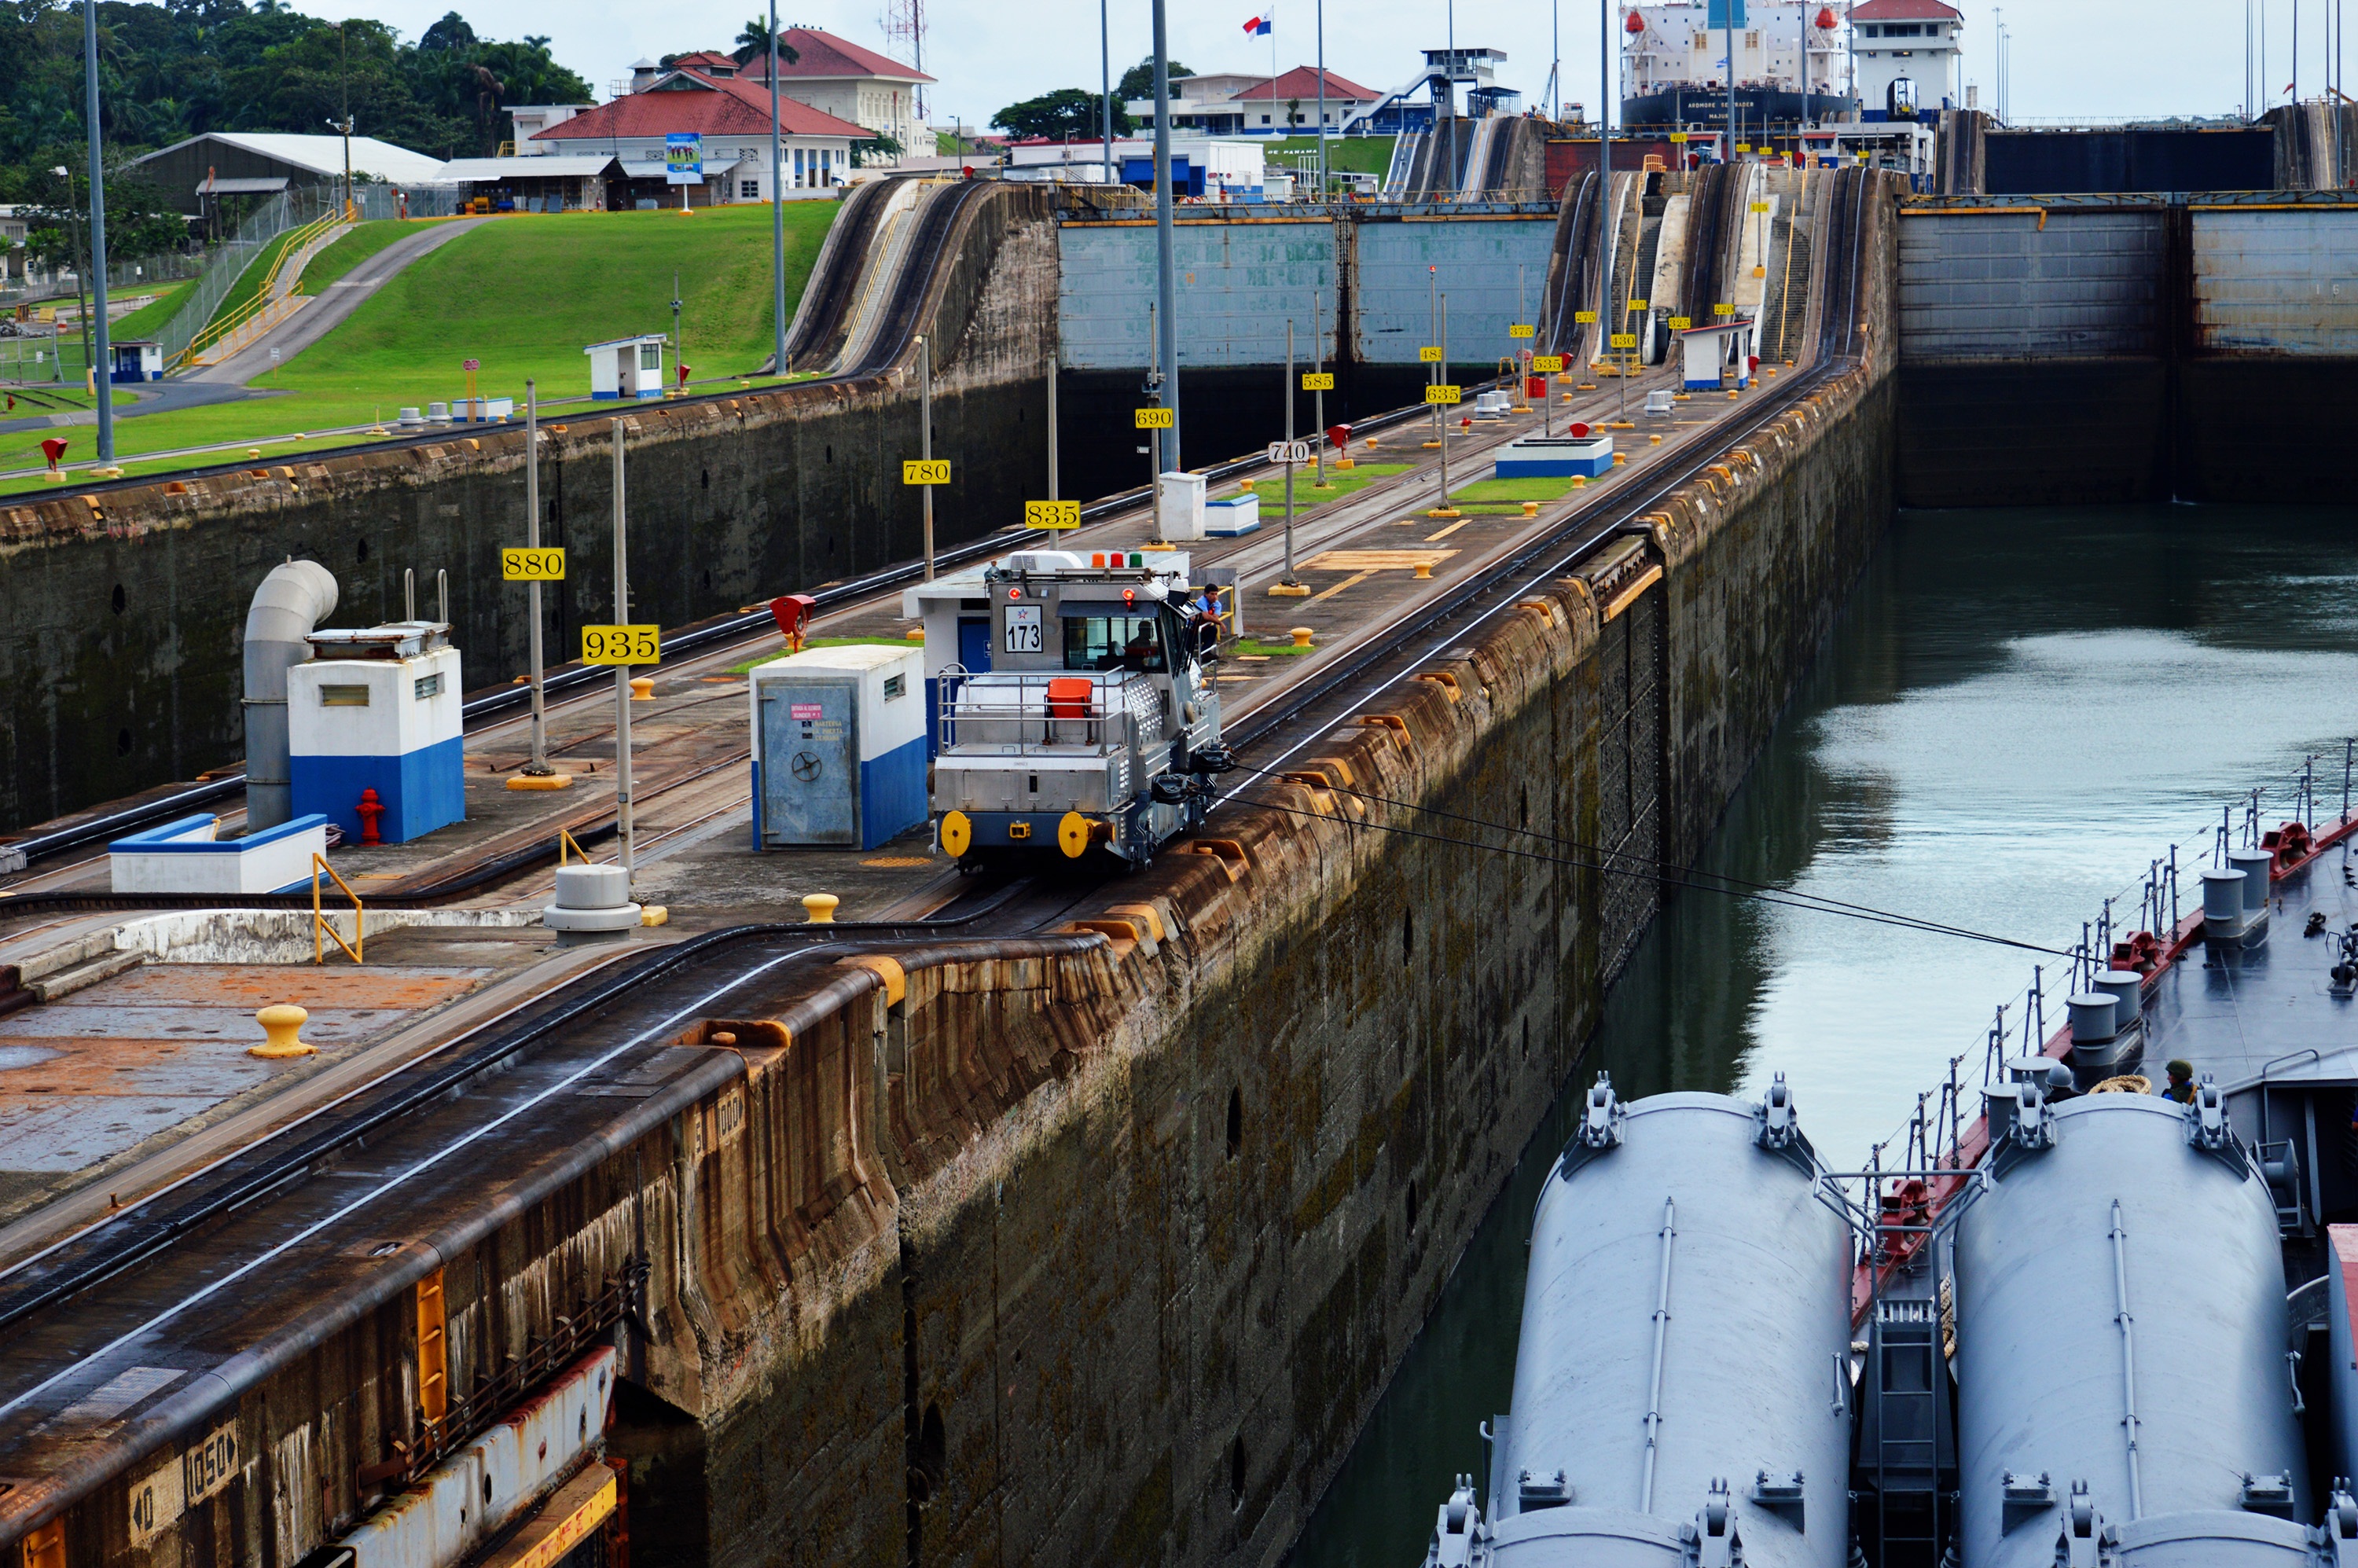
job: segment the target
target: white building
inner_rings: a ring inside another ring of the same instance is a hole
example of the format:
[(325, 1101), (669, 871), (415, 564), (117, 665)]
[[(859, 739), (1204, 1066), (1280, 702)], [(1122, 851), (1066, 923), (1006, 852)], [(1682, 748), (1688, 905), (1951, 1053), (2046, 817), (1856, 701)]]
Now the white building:
[[(936, 80), (926, 73), (812, 27), (781, 27), (778, 39), (798, 56), (791, 64), (781, 58), (779, 79), (781, 94), (839, 120), (864, 127), (870, 135), (890, 136), (909, 156), (932, 156), (936, 149), (917, 110), (918, 89)], [(765, 50), (739, 67), (739, 79), (757, 83), (767, 81), (769, 59)]]
[[(1184, 77), (1171, 82), (1172, 123), (1174, 130), (1194, 131), (1212, 135), (1316, 135), (1319, 75), (1313, 67), (1298, 66), (1273, 78), (1266, 73), (1221, 73)], [(1380, 93), (1326, 71), (1326, 103), (1330, 135), (1341, 130), (1351, 117), (1379, 100)], [(1152, 131), (1154, 119), (1152, 98), (1125, 102), (1125, 108), (1141, 129)], [(1289, 131), (1288, 114), (1294, 116)]]
[(1862, 118), (1871, 121), (1890, 114), (1911, 90), (1914, 107), (1924, 113), (1963, 104), (1963, 92), (1958, 84), (1963, 24), (1963, 13), (1940, 0), (1865, 0), (1847, 13), (1854, 31)]
[(546, 130), (594, 107), (590, 104), (513, 105), (509, 111), (512, 125), (511, 151), (517, 156), (541, 156), (552, 150), (548, 144), (536, 144), (532, 139)]
[[(621, 164), (622, 178), (608, 184), (607, 206), (679, 206), (685, 189), (689, 206), (771, 200), (771, 97), (760, 84), (739, 78), (714, 79), (698, 70), (676, 69), (659, 75), (650, 85), (552, 125), (533, 139), (543, 148), (575, 157), (607, 155)], [(801, 190), (822, 191), (843, 184), (850, 168), (850, 146), (869, 135), (863, 127), (843, 121), (782, 93), (777, 105), (783, 144), (785, 199)], [(669, 185), (666, 168), (667, 139), (676, 134), (699, 136), (703, 179), (686, 187)]]

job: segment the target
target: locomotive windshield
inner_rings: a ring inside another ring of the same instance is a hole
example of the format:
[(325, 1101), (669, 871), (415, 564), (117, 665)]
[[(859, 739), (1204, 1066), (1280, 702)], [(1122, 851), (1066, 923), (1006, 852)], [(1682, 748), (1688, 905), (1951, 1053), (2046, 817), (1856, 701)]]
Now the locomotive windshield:
[(1097, 672), (1120, 670), (1141, 673), (1167, 673), (1169, 667), (1157, 614), (1150, 612), (1141, 614), (1067, 615), (1063, 618), (1065, 667), (1069, 670)]

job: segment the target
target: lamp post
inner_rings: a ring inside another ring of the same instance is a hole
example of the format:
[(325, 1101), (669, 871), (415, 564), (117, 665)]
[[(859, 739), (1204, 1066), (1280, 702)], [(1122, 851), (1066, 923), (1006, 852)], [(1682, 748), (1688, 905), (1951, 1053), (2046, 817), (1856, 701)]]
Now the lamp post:
[(1114, 181), (1113, 169), (1111, 116), (1112, 104), (1109, 63), (1109, 35), (1108, 24), (1108, 0), (1100, 0), (1101, 90), (1101, 116), (1103, 170), (1103, 183), (1109, 187)]
[[(70, 237), (71, 260), (77, 274), (77, 300), (81, 331), (87, 366), (91, 362), (90, 315), (86, 293), (88, 265), (82, 237), (81, 214), (75, 200), (70, 172), (66, 166), (57, 166), (50, 171), (65, 182)], [(58, 380), (63, 381), (60, 362)]]
[(783, 158), (778, 86), (780, 61), (776, 0), (771, 0), (768, 39), (769, 72), (767, 84), (771, 100), (772, 202), (773, 206), (773, 373), (783, 378), (787, 373), (786, 351), (787, 314), (783, 261), (784, 237)]
[(1181, 462), (1180, 391), (1176, 367), (1178, 339), (1175, 306), (1176, 277), (1170, 140), (1169, 75), (1165, 0), (1152, 0), (1152, 41), (1154, 63), (1156, 214), (1160, 362), (1164, 369), (1163, 405), (1172, 411), (1171, 425), (1153, 438), (1159, 450), (1157, 474), (1175, 470)]
[(112, 465), (115, 455), (111, 395), (111, 372), (107, 315), (106, 255), (103, 208), (102, 142), (97, 61), (96, 0), (84, 0), (85, 110), (89, 152), (90, 218), (89, 239), (92, 265), (92, 389), (97, 418), (97, 452), (102, 465)]

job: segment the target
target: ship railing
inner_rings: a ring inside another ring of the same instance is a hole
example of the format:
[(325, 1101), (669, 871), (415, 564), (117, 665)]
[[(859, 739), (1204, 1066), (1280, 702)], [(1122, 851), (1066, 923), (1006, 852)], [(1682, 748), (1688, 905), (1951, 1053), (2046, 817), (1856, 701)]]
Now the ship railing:
[(936, 720), (939, 752), (1014, 755), (1106, 756), (1134, 745), (1141, 701), (1151, 708), (1160, 697), (1145, 676), (1121, 672), (970, 673), (953, 665), (941, 671)]
[[(2172, 961), (2201, 935), (2200, 871), (2224, 864), (2229, 849), (2258, 848), (2275, 822), (2299, 822), (2320, 848), (2351, 835), (2354, 785), (2358, 787), (2358, 737), (2345, 739), (2337, 794), (2330, 751), (2307, 753), (2299, 768), (2223, 805), (2219, 819), (2190, 826), (2151, 860), (2142, 877), (2105, 898), (2059, 961), (2035, 964), (2029, 984), (1993, 1010), (1992, 1021), (1969, 1047), (1948, 1059), (1945, 1079), (1920, 1094), (1907, 1121), (1871, 1149), (1867, 1171), (1842, 1179), (1863, 1181), (1869, 1194), (1889, 1194), (1905, 1173), (1963, 1173), (1974, 1170), (1989, 1150), (1985, 1114), (1986, 1091), (2007, 1083), (2007, 1064), (2036, 1055), (2061, 1056), (2069, 1045), (2064, 999), (2091, 990), (2101, 972)], [(2329, 799), (2339, 804), (2331, 822), (2318, 826)]]

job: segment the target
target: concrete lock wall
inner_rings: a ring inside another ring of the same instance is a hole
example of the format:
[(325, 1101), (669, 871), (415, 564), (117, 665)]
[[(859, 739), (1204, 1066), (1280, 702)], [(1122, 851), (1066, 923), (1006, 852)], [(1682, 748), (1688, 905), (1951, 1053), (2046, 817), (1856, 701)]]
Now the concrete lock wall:
[[(500, 685), (525, 670), (528, 632), (519, 588), (500, 581), (497, 551), (525, 539), (523, 429), (498, 426), (421, 445), (375, 449), (229, 473), (0, 503), (0, 825), (20, 826), (233, 762), (242, 754), (240, 636), (250, 594), (270, 567), (291, 556), (319, 559), (340, 580), (339, 626), (399, 618), (404, 568), (416, 568), (419, 613), (433, 616), (435, 570), (449, 572), (452, 619), (471, 688)], [(579, 625), (611, 618), (611, 418), (626, 423), (633, 616), (675, 627), (777, 594), (878, 568), (919, 554), (920, 500), (900, 482), (899, 462), (918, 452), (914, 359), (907, 353), (876, 378), (554, 417), (543, 427), (543, 541), (568, 548), (568, 579), (544, 595), (552, 663), (578, 656)], [(1045, 389), (1057, 303), (1056, 252), (1044, 190), (1007, 185), (971, 208), (924, 314), (936, 338), (934, 451), (953, 460), (953, 483), (936, 494), (938, 540), (949, 544), (1015, 522), (1045, 475)]]
[(2350, 419), (2358, 372), (2358, 287), (2343, 274), (2358, 207), (2331, 193), (2307, 198), (2163, 197), (2082, 200), (2027, 197), (1909, 203), (1901, 225), (1898, 496), (1911, 505), (2079, 503), (2142, 500), (2331, 502), (2343, 493), (2335, 445)]
[[(1401, 803), (1429, 803), (1611, 851), (1690, 860), (1773, 723), (1888, 517), (1892, 413), (1887, 348), (1763, 427), (1565, 579), (1551, 582), (1223, 808), (1211, 837), (1088, 897), (1061, 933), (882, 948), (811, 963), (767, 1017), (697, 1019), (611, 1098), (587, 1089), (566, 1118), (525, 1119), (418, 1197), (405, 1247), (336, 1250), (301, 1311), (231, 1324), (245, 1354), (114, 1436), (107, 1470), (0, 1493), (0, 1545), (78, 1489), (65, 1514), (78, 1563), (128, 1562), (127, 1487), (193, 1434), (233, 1418), (247, 1465), (181, 1527), (207, 1559), (284, 1568), (352, 1525), (416, 1425), (416, 1287), (441, 1270), (456, 1401), (552, 1336), (586, 1333), (623, 1353), (610, 1452), (628, 1464), (633, 1560), (667, 1564), (1276, 1562), (1293, 1540), (1596, 1022), (1606, 988), (1657, 904), (1654, 879), (1480, 852), (1381, 830), (1426, 821)], [(1887, 222), (1866, 248), (1879, 298), (1891, 275)]]

